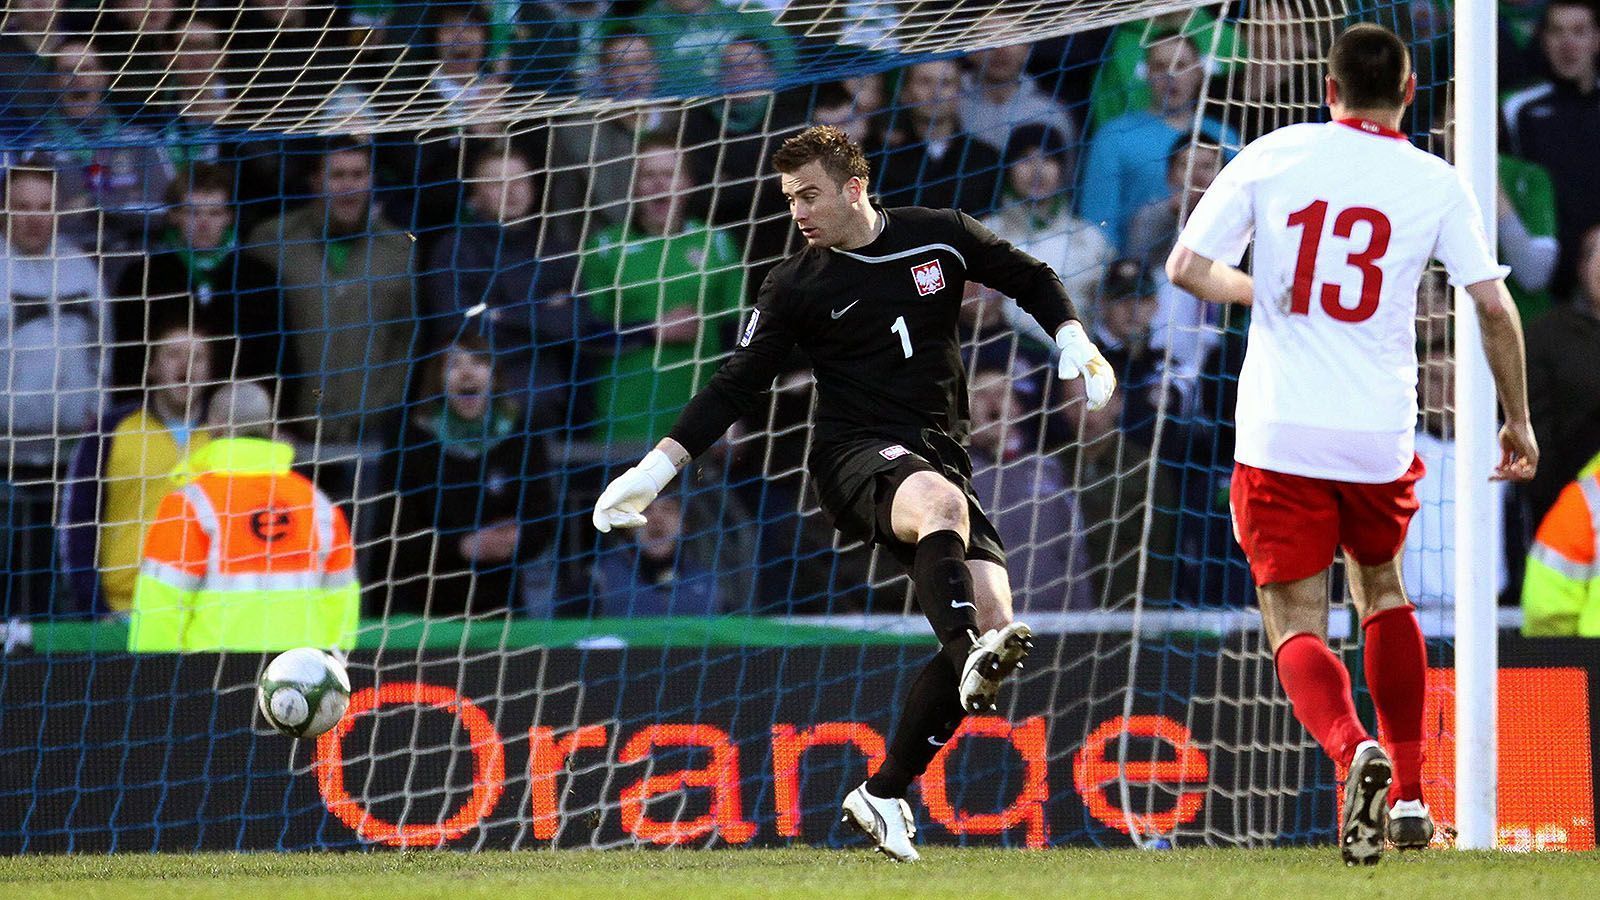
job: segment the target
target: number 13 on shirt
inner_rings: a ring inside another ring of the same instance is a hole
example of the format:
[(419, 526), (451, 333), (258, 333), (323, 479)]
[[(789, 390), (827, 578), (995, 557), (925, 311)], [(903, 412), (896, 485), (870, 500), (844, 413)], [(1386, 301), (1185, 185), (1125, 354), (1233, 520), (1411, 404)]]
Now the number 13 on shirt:
[[(1333, 225), (1334, 237), (1350, 239), (1357, 224), (1366, 224), (1370, 230), (1365, 248), (1348, 254), (1346, 263), (1361, 272), (1362, 278), (1359, 302), (1353, 307), (1343, 306), (1340, 301), (1341, 289), (1338, 284), (1324, 283), (1321, 288), (1321, 306), (1327, 314), (1337, 320), (1352, 323), (1365, 321), (1377, 311), (1384, 273), (1377, 263), (1388, 250), (1392, 231), (1390, 220), (1381, 211), (1368, 207), (1351, 207), (1338, 212)], [(1287, 221), (1288, 228), (1302, 228), (1294, 275), (1290, 308), (1291, 314), (1308, 315), (1318, 252), (1329, 209), (1329, 202), (1317, 199), (1307, 206), (1290, 214)]]

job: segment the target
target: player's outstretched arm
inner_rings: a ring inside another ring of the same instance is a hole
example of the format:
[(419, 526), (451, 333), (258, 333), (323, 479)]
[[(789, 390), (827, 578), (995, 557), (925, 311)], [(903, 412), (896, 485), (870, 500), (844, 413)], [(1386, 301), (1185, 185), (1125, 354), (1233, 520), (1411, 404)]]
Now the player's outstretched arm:
[(690, 460), (690, 455), (677, 441), (669, 437), (661, 440), (639, 463), (625, 471), (611, 482), (600, 495), (593, 514), (593, 524), (601, 533), (608, 533), (613, 528), (632, 528), (644, 525), (646, 521), (643, 511)]
[(639, 463), (622, 473), (602, 491), (591, 519), (601, 533), (615, 528), (635, 528), (645, 524), (644, 510), (682, 468), (717, 441), (742, 416), (750, 414), (764, 401), (775, 377), (780, 374), (796, 342), (779, 305), (779, 270), (774, 270), (763, 285), (756, 308), (751, 312), (736, 347), (707, 384), (690, 399), (669, 433)]
[(1502, 279), (1475, 282), (1466, 288), (1474, 303), (1480, 326), (1482, 341), (1505, 422), (1500, 431), (1501, 459), (1491, 476), (1493, 480), (1528, 481), (1535, 475), (1539, 458), (1539, 451), (1531, 424), (1526, 385), (1525, 349), (1519, 314)]
[(1062, 325), (1055, 334), (1055, 340), (1060, 354), (1058, 360), (1058, 377), (1065, 381), (1083, 376), (1086, 400), (1089, 410), (1099, 410), (1108, 403), (1117, 385), (1113, 368), (1085, 332), (1080, 322), (1073, 320)]
[(1253, 301), (1253, 282), (1251, 276), (1234, 267), (1203, 256), (1178, 242), (1174, 247), (1166, 263), (1166, 272), (1171, 282), (1189, 293), (1206, 301), (1222, 304), (1232, 303), (1249, 306)]
[(1075, 306), (1057, 274), (1045, 263), (1009, 243), (966, 214), (956, 210), (954, 216), (963, 233), (957, 240), (965, 247), (969, 276), (972, 280), (1010, 296), (1049, 333), (1053, 334), (1058, 351), (1058, 376), (1064, 381), (1084, 377), (1087, 404), (1091, 410), (1098, 410), (1108, 402), (1116, 386), (1116, 379), (1111, 366), (1088, 336), (1078, 320)]

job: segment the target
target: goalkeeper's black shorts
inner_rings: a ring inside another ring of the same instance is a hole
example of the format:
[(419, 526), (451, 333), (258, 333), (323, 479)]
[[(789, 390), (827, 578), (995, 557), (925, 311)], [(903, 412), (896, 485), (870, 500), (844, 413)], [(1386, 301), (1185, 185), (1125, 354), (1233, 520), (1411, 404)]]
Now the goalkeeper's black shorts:
[(985, 560), (1004, 566), (1006, 557), (1002, 540), (972, 490), (970, 457), (961, 445), (944, 434), (926, 431), (915, 440), (870, 436), (812, 448), (809, 464), (823, 509), (844, 538), (883, 545), (909, 572), (916, 547), (893, 536), (891, 506), (894, 493), (905, 479), (917, 471), (932, 471), (945, 477), (967, 496), (969, 520), (968, 560)]

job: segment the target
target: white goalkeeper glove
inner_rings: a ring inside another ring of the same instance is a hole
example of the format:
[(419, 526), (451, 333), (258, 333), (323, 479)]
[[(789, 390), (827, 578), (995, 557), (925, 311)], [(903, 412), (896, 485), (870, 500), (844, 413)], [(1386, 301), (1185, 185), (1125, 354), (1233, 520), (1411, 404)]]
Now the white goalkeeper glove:
[(601, 533), (608, 533), (613, 528), (635, 528), (647, 523), (642, 512), (677, 473), (677, 468), (662, 450), (653, 449), (638, 464), (628, 469), (610, 483), (600, 495), (593, 516), (593, 524)]
[(1116, 387), (1116, 379), (1111, 366), (1087, 335), (1079, 321), (1069, 321), (1056, 332), (1055, 339), (1060, 352), (1058, 367), (1058, 377), (1063, 380), (1070, 380), (1082, 376), (1084, 380), (1087, 403), (1089, 410), (1097, 410), (1105, 407)]

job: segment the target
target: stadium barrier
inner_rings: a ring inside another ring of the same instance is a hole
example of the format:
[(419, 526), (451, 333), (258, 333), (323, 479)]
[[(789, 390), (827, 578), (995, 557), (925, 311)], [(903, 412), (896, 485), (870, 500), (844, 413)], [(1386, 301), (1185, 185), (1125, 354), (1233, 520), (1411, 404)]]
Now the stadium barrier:
[[(398, 847), (684, 846), (858, 843), (836, 820), (840, 785), (856, 783), (884, 755), (888, 710), (859, 700), (898, 695), (923, 647), (833, 645), (751, 649), (734, 665), (710, 665), (702, 648), (524, 649), (467, 658), (450, 653), (355, 654), (356, 672), (379, 672), (379, 684), (359, 684), (346, 719), (317, 742), (292, 742), (267, 731), (256, 715), (250, 685), (265, 659), (254, 655), (133, 656), (109, 654), (13, 656), (0, 692), (0, 853)], [(1278, 833), (1287, 841), (1331, 839), (1335, 812), (1334, 774), (1314, 751), (1285, 751), (1269, 761), (1302, 785), (1297, 803), (1250, 791), (1237, 766), (1248, 748), (1283, 738), (1278, 724), (1249, 705), (1201, 707), (1171, 688), (1183, 684), (1200, 696), (1245, 663), (1225, 638), (1195, 636), (1193, 650), (1137, 670), (1131, 705), (1119, 693), (1071, 703), (1040, 679), (1020, 683), (1012, 717), (971, 717), (913, 794), (925, 840), (933, 843), (1011, 845), (1126, 844), (1129, 834), (1169, 834), (1204, 823), (1207, 834)], [(1596, 699), (1590, 685), (1600, 673), (1592, 643), (1505, 638), (1500, 683), (1500, 843), (1517, 849), (1593, 849)], [(1428, 800), (1448, 827), (1453, 756), (1450, 669), (1435, 668), (1430, 682)], [(1092, 655), (1089, 636), (1042, 637), (1037, 658), (1080, 659)]]

